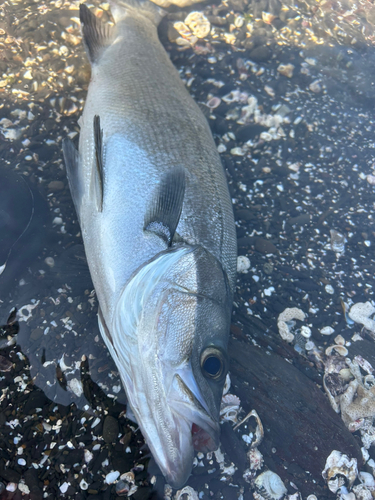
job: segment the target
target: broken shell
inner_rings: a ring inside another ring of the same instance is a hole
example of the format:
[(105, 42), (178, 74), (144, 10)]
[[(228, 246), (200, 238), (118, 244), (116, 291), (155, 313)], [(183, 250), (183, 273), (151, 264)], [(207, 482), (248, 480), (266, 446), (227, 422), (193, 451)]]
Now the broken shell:
[(225, 394), (222, 398), (220, 410), (220, 414), (221, 420), (228, 421), (235, 423), (237, 423), (237, 416), (239, 411), (240, 405), (240, 400), (237, 396), (230, 394)]
[(293, 64), (280, 64), (277, 69), (278, 72), (283, 75), (289, 77), (287, 78), (292, 78), (294, 69), (295, 68)]
[(290, 331), (289, 327), (288, 326), (285, 322), (281, 321), (280, 320), (277, 324), (279, 332), (280, 335), (282, 339), (289, 343), (293, 341), (294, 340), (294, 336)]
[(193, 488), (189, 486), (186, 486), (182, 489), (177, 491), (174, 500), (199, 500), (198, 494)]
[(360, 472), (359, 474), (359, 478), (362, 484), (363, 484), (370, 489), (371, 489), (375, 490), (375, 480), (372, 474), (365, 472)]
[(371, 500), (373, 499), (371, 491), (367, 486), (363, 484), (360, 484), (353, 487), (353, 492), (355, 496), (356, 500)]
[(307, 326), (303, 325), (301, 328), (300, 332), (302, 336), (306, 338), (310, 338), (311, 336), (311, 329)]
[(250, 260), (248, 257), (241, 255), (237, 257), (237, 272), (240, 273), (247, 273), (251, 266)]
[(372, 389), (375, 385), (375, 377), (372, 375), (366, 375), (364, 378), (364, 387), (367, 389)]
[(345, 340), (341, 335), (337, 335), (334, 340), (335, 340), (336, 345), (340, 345), (344, 346), (345, 344)]
[(335, 352), (341, 356), (345, 356), (344, 357), (348, 355), (348, 350), (342, 345), (334, 345), (328, 347), (325, 352), (327, 356), (331, 355), (334, 350)]
[(375, 307), (369, 302), (363, 303), (359, 302), (359, 303), (354, 304), (351, 308), (349, 312), (349, 318), (356, 322), (363, 325), (366, 329), (375, 333), (375, 321), (369, 318), (375, 313)]
[(320, 333), (323, 335), (330, 335), (334, 333), (334, 329), (332, 327), (328, 326), (324, 327), (320, 329)]
[(292, 308), (286, 308), (283, 312), (279, 314), (278, 318), (278, 322), (281, 321), (287, 322), (292, 320), (295, 319), (302, 321), (305, 319), (305, 314), (301, 309), (294, 307)]
[(346, 239), (344, 235), (341, 233), (335, 230), (330, 230), (331, 243), (330, 241), (330, 243), (332, 251), (339, 254), (344, 252), (345, 248)]
[(261, 495), (270, 500), (279, 500), (287, 493), (287, 489), (284, 484), (280, 477), (275, 473), (269, 470), (259, 475), (254, 481), (254, 485)]
[(221, 99), (218, 97), (213, 97), (207, 102), (206, 106), (211, 109), (214, 109), (218, 107), (221, 103)]
[(263, 22), (267, 24), (271, 24), (276, 17), (274, 14), (267, 12), (263, 11), (262, 14), (262, 18)]
[(264, 431), (262, 423), (258, 414), (256, 411), (257, 410), (253, 410), (247, 414), (238, 424), (234, 426), (233, 430), (237, 429), (250, 418), (254, 417), (257, 423), (257, 425), (255, 433), (255, 441), (252, 441), (250, 446), (253, 448), (257, 447), (261, 442), (263, 439), (264, 435)]
[(231, 381), (229, 373), (229, 371), (226, 376), (226, 377), (223, 390), (223, 396), (226, 395), (229, 391), (231, 385)]
[(204, 38), (210, 33), (211, 27), (210, 23), (206, 17), (200, 12), (191, 12), (186, 18), (184, 22), (190, 29), (194, 35), (198, 38)]
[(283, 312), (279, 314), (277, 324), (280, 336), (282, 337), (282, 339), (288, 342), (292, 342), (294, 340), (294, 336), (289, 327), (287, 323), (295, 319), (302, 321), (305, 319), (305, 314), (301, 309), (297, 308), (286, 308)]
[(348, 456), (334, 449), (326, 461), (325, 468), (322, 473), (323, 478), (327, 481), (329, 489), (335, 494), (345, 483), (348, 488), (351, 487), (358, 474), (357, 461), (354, 457), (350, 460)]
[(251, 449), (250, 449), (248, 453), (247, 454), (250, 464), (250, 470), (258, 470), (262, 468), (264, 460), (263, 461), (263, 456), (259, 450), (257, 450), (259, 449), (255, 447)]
[(371, 364), (365, 359), (362, 356), (358, 355), (354, 357), (354, 361), (368, 374), (372, 374), (374, 370)]

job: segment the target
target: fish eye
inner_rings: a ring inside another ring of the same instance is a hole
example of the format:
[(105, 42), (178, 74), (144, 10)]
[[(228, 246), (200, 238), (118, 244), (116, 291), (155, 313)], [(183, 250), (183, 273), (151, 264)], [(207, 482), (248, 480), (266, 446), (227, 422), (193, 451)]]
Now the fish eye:
[(204, 377), (217, 381), (223, 378), (226, 374), (226, 360), (224, 355), (221, 350), (213, 347), (208, 347), (202, 352), (201, 359), (201, 367)]

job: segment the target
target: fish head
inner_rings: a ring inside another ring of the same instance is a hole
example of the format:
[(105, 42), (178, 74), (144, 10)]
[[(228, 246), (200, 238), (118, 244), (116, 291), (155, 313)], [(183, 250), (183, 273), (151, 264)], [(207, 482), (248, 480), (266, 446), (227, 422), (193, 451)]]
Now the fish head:
[(228, 367), (227, 346), (231, 316), (232, 296), (227, 277), (218, 261), (202, 247), (182, 247), (167, 251), (142, 268), (124, 290), (115, 313), (111, 334), (114, 347), (111, 352), (118, 366), (132, 411), (157, 463), (168, 482), (174, 487), (180, 487), (185, 483), (191, 472), (195, 449), (205, 452), (218, 449), (220, 432), (219, 419), (220, 403)]

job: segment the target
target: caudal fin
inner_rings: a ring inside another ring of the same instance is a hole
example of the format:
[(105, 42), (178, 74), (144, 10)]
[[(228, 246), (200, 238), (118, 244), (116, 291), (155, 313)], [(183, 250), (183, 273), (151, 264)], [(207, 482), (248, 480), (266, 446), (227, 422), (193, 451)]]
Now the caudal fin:
[(116, 23), (118, 22), (128, 14), (135, 11), (142, 15), (150, 20), (157, 26), (166, 13), (165, 11), (154, 3), (149, 0), (109, 0), (111, 11)]

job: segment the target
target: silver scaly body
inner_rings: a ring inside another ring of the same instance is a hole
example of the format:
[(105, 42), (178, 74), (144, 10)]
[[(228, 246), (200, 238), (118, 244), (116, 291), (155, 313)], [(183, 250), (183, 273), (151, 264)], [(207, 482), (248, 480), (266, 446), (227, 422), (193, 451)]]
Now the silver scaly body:
[[(88, 262), (99, 303), (99, 326), (107, 346), (118, 367), (132, 411), (161, 470), (171, 484), (177, 487), (184, 483), (191, 471), (194, 447), (206, 450), (218, 447), (219, 426), (218, 421), (220, 400), (227, 367), (226, 352), (236, 271), (236, 238), (232, 208), (225, 176), (207, 121), (185, 88), (157, 37), (157, 25), (161, 17), (157, 7), (147, 3), (137, 4), (118, 1), (111, 6), (117, 24), (112, 28), (103, 26), (85, 7), (81, 6), (82, 31), (92, 66), (92, 74), (83, 115), (80, 120), (79, 153), (68, 139), (64, 143), (64, 153), (72, 195), (80, 222)], [(194, 443), (193, 424), (198, 428)]]

